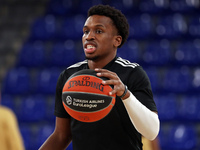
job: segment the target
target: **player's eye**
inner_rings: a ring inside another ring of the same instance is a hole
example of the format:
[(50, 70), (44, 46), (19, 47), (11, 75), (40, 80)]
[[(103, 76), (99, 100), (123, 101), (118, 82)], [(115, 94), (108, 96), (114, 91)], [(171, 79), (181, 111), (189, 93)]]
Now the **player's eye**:
[(103, 32), (102, 30), (98, 29), (97, 28), (96, 33), (98, 33), (99, 34)]
[(85, 34), (88, 34), (89, 32), (89, 30), (83, 30), (84, 35)]

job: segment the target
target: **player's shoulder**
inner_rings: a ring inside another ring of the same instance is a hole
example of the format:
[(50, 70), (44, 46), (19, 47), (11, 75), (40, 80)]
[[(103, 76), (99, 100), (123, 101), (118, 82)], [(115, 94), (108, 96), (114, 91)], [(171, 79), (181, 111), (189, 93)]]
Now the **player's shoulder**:
[(85, 61), (81, 61), (74, 64), (68, 67), (61, 72), (60, 77), (68, 77), (72, 74), (82, 69), (87, 67), (87, 60), (83, 60)]
[(137, 63), (133, 63), (126, 59), (120, 58), (122, 57), (117, 57), (116, 61), (115, 59), (115, 64), (121, 67), (121, 68), (132, 69), (140, 68), (140, 65)]
[(67, 70), (70, 69), (74, 69), (87, 65), (87, 60), (83, 60), (85, 61), (81, 61), (74, 64), (68, 67)]

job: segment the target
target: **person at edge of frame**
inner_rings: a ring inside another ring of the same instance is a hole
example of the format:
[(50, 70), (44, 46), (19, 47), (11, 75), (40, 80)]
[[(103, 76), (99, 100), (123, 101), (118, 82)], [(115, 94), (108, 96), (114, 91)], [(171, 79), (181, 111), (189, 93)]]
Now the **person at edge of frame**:
[[(23, 138), (20, 131), (17, 118), (16, 115), (13, 110), (6, 106), (3, 106), (1, 103), (0, 106), (0, 150), (25, 150), (25, 146), (24, 143)], [(0, 92), (0, 104), (1, 102), (1, 90)], [(2, 101), (4, 100), (6, 99), (2, 99)]]

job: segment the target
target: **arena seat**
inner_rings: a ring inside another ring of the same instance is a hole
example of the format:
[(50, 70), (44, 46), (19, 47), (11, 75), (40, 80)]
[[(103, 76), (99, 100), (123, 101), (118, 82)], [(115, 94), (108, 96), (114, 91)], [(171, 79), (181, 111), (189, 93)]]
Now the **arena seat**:
[(86, 18), (84, 18), (86, 17), (80, 14), (76, 14), (78, 15), (63, 18), (61, 22), (60, 28), (57, 31), (57, 38), (62, 39), (60, 40), (66, 39), (64, 40), (68, 39), (75, 40), (80, 40), (83, 34), (83, 31), (82, 31), (84, 24)]
[(86, 14), (87, 14), (88, 9), (92, 6), (94, 5), (101, 4), (103, 0), (93, 0), (87, 1), (89, 0), (80, 0), (80, 2), (79, 0), (77, 4), (78, 6), (76, 10), (77, 11), (79, 12), (77, 13)]
[(162, 38), (173, 39), (182, 38), (180, 37), (186, 36), (187, 32), (187, 24), (184, 16), (180, 14), (171, 14), (173, 15), (168, 15), (159, 17), (157, 22), (156, 25), (156, 31), (158, 38)]
[(190, 37), (195, 38), (200, 38), (200, 15), (193, 15), (195, 16), (191, 16), (188, 23), (188, 32), (190, 36)]
[(130, 33), (129, 38), (133, 38), (137, 40), (142, 39), (147, 39), (153, 35), (154, 33), (153, 28), (154, 30), (153, 25), (153, 23), (150, 15), (148, 14), (143, 14), (139, 15), (133, 16), (128, 19), (129, 20), (130, 28)]
[(200, 121), (200, 98), (198, 94), (197, 95), (189, 96), (189, 95), (187, 96), (183, 96), (181, 101), (179, 110), (179, 114), (181, 121), (185, 122), (186, 123), (192, 122), (196, 122)]
[(32, 147), (34, 146), (33, 135), (32, 131), (32, 127), (28, 125), (21, 125), (19, 126), (21, 134), (23, 139), (24, 145), (26, 150), (33, 150)]
[(158, 138), (159, 139), (159, 143), (160, 147), (161, 150), (169, 150), (165, 147), (167, 147), (167, 139), (166, 141), (167, 137), (166, 134), (167, 136), (166, 129), (165, 130), (161, 124), (160, 129), (157, 139)]
[(146, 13), (153, 14), (157, 13), (161, 13), (168, 9), (169, 5), (168, 7), (168, 2), (165, 0), (151, 0), (153, 1), (146, 0), (142, 0), (141, 2), (140, 0), (139, 7), (141, 12)]
[(2, 99), (0, 101), (1, 105), (5, 106), (11, 109), (15, 112), (15, 108), (16, 106), (14, 97), (10, 95), (6, 94), (4, 96), (4, 93), (0, 99)]
[(167, 69), (162, 77), (163, 78), (162, 81), (163, 81), (161, 85), (162, 85), (162, 90), (166, 92), (179, 93), (190, 92), (191, 89), (192, 91), (192, 77), (190, 69), (186, 67), (184, 69), (184, 67), (182, 68), (169, 68)]
[(56, 68), (48, 68), (46, 69), (38, 70), (35, 80), (34, 92), (37, 93), (46, 95), (47, 94), (55, 94), (56, 87), (58, 76), (59, 78), (60, 70)]
[(198, 1), (197, 3), (194, 1), (188, 0), (190, 1), (184, 0), (170, 0), (169, 7), (170, 5), (170, 10), (174, 13), (189, 13), (193, 12), (192, 13), (196, 11), (198, 8)]
[(71, 0), (50, 0), (49, 5), (47, 7), (47, 14), (52, 14), (60, 16), (64, 16), (72, 12), (73, 10), (74, 4), (73, 6), (73, 1)]
[(56, 19), (54, 15), (47, 15), (45, 16), (40, 17), (32, 24), (31, 29), (30, 40), (51, 40), (55, 38), (55, 36), (57, 28)]
[(156, 41), (147, 43), (147, 45), (143, 52), (143, 60), (145, 64), (150, 65), (162, 66), (167, 65), (170, 63), (172, 55), (171, 48), (170, 44), (168, 40), (159, 40), (161, 41)]
[(52, 123), (55, 122), (55, 117), (54, 113), (55, 105), (55, 95), (48, 95), (47, 98), (46, 110), (45, 115), (45, 120), (46, 120)]
[(197, 144), (197, 136), (195, 127), (193, 126), (179, 124), (177, 125), (172, 125), (170, 129), (169, 128), (169, 133), (167, 139), (167, 148), (171, 150), (194, 150), (196, 148)]
[(46, 100), (44, 96), (40, 95), (30, 95), (32, 96), (27, 96), (21, 97), (20, 101), (17, 107), (16, 108), (16, 112), (18, 119), (22, 122), (34, 122), (43, 120), (45, 118), (46, 106)]
[(171, 122), (177, 119), (178, 115), (178, 108), (177, 99), (175, 95), (166, 95), (162, 94), (164, 95), (159, 95), (155, 96), (155, 99), (154, 97), (157, 106), (159, 118), (160, 118), (161, 122)]
[[(138, 8), (138, 4), (140, 4), (136, 1), (132, 0), (116, 0), (114, 1), (108, 1), (108, 4), (120, 10), (126, 15), (130, 15), (135, 14), (139, 11)], [(106, 2), (105, 0), (104, 3)]]
[(140, 54), (141, 49), (139, 45), (139, 41), (138, 43), (137, 41), (133, 39), (129, 39), (123, 46), (124, 47), (119, 48), (117, 52), (117, 54), (120, 58), (121, 57), (125, 59), (128, 59), (129, 61), (139, 63), (141, 61)]
[[(49, 136), (50, 135), (53, 133), (54, 129), (54, 125), (50, 124), (52, 125), (47, 124), (49, 125), (45, 124), (41, 124), (43, 125), (38, 126), (38, 128), (36, 132), (35, 133), (36, 139), (35, 137), (36, 141), (35, 140), (36, 145), (33, 147), (36, 149), (38, 149), (45, 141)], [(65, 149), (68, 150), (73, 150), (72, 145), (72, 143), (70, 143), (70, 145)]]
[(45, 45), (43, 41), (31, 41), (33, 42), (28, 42), (24, 44), (22, 48), (20, 53), (19, 54), (18, 61), (17, 65), (19, 66), (32, 67), (39, 67), (44, 65), (45, 61)]
[(53, 45), (51, 50), (49, 54), (48, 54), (49, 56), (47, 65), (51, 66), (60, 67), (66, 67), (76, 62), (76, 57), (77, 57), (76, 53), (76, 49), (75, 44), (77, 44), (73, 41), (71, 40), (67, 40), (63, 42), (57, 42), (53, 43)]
[(38, 149), (39, 149), (39, 148), (45, 141), (53, 132), (54, 130), (54, 126), (53, 124), (49, 125), (44, 124), (43, 126), (43, 124), (39, 126), (36, 133), (36, 139), (35, 137), (36, 141), (35, 140), (36, 145), (35, 148)]
[(194, 93), (199, 93), (200, 89), (200, 67), (199, 69), (198, 67), (194, 69), (192, 73), (193, 74), (192, 83), (192, 88), (191, 91), (192, 89)]
[(17, 68), (13, 68), (8, 71), (3, 82), (3, 86), (2, 91), (3, 94), (12, 94), (16, 95), (25, 94), (29, 93), (31, 90), (31, 81), (30, 74), (27, 68), (21, 67)]
[(144, 69), (146, 72), (149, 78), (151, 83), (152, 91), (154, 94), (157, 93), (159, 93), (160, 89), (160, 83), (161, 79), (160, 76), (160, 72), (159, 68), (153, 67), (146, 67), (148, 68), (144, 68)]
[(200, 42), (199, 40), (195, 40), (193, 41), (183, 41), (178, 43), (175, 49), (175, 51), (174, 58), (175, 56), (174, 64), (179, 65), (191, 65), (189, 66), (199, 65), (200, 63), (200, 46), (199, 42)]

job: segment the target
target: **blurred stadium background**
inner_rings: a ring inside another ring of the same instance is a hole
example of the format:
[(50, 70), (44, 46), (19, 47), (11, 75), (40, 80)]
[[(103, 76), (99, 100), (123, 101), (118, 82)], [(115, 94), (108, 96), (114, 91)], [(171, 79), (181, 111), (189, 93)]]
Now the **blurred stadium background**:
[[(16, 114), (18, 118), (20, 128), (25, 144), (27, 150), (35, 150), (41, 145), (54, 129), (54, 124), (55, 118), (53, 114), (54, 106), (54, 96), (56, 83), (59, 73), (68, 66), (84, 59), (81, 45), (82, 27), (86, 18), (88, 8), (95, 4), (108, 4), (121, 10), (127, 17), (130, 24), (130, 35), (126, 44), (117, 51), (119, 55), (143, 66), (150, 78), (155, 99), (158, 109), (161, 122), (161, 130), (159, 134), (160, 143), (163, 150), (200, 150), (200, 51), (200, 0), (0, 0), (0, 81), (2, 93), (2, 104), (11, 108)], [(69, 146), (68, 150), (73, 149)]]

